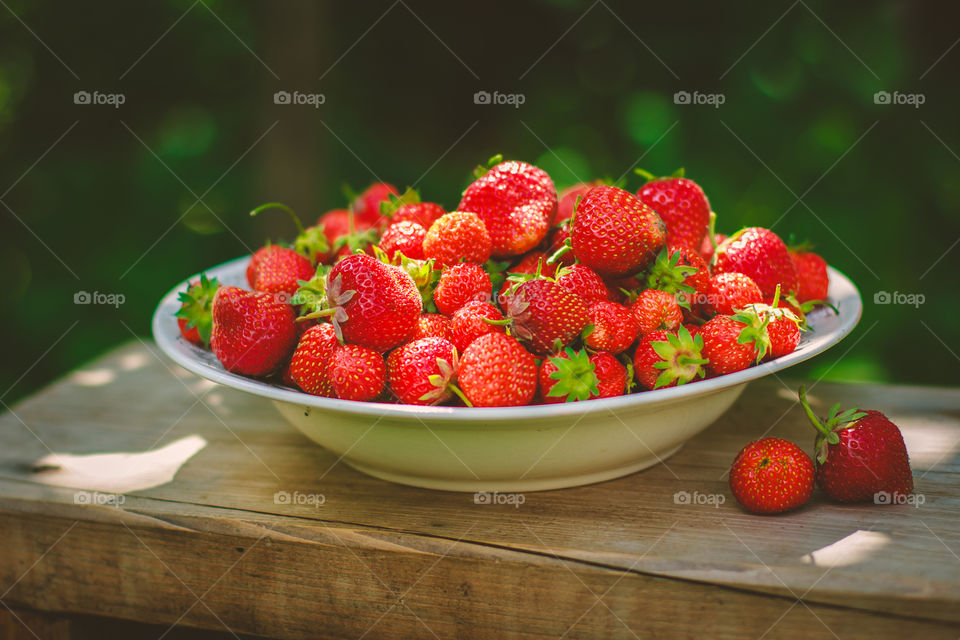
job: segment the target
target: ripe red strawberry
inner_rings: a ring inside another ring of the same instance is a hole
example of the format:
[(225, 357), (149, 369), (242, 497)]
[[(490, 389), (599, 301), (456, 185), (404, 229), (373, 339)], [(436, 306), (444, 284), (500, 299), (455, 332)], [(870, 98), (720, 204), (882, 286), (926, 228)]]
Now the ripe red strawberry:
[(814, 479), (814, 468), (809, 456), (798, 446), (788, 441), (777, 438), (767, 437), (749, 444), (740, 451), (733, 463), (730, 473), (729, 482), (732, 493), (739, 503), (751, 512), (762, 514), (779, 513), (795, 509), (805, 504), (812, 494)]
[(796, 294), (796, 298), (801, 303), (815, 300), (824, 301), (828, 298), (829, 280), (826, 262), (816, 253), (800, 251), (802, 252), (791, 252), (790, 257), (798, 273), (799, 285)]
[(610, 293), (602, 278), (592, 269), (582, 264), (575, 264), (562, 268), (556, 272), (555, 280), (558, 285), (577, 295), (588, 305), (596, 302), (610, 300)]
[(392, 260), (398, 251), (408, 258), (420, 260), (424, 258), (423, 243), (426, 236), (426, 230), (418, 223), (407, 221), (395, 222), (386, 228), (379, 243), (380, 248), (387, 254), (388, 258)]
[(500, 322), (504, 320), (503, 315), (492, 303), (475, 301), (467, 303), (455, 312), (450, 321), (450, 338), (460, 353), (464, 352), (469, 345), (480, 336), (492, 333), (505, 333), (505, 327), (499, 324), (492, 324), (486, 320)]
[(657, 289), (645, 289), (638, 296), (635, 301), (631, 304), (630, 309), (636, 318), (638, 331), (638, 336), (644, 336), (653, 331), (660, 329), (672, 331), (680, 327), (683, 320), (682, 310), (674, 295)]
[(461, 263), (448, 267), (443, 270), (433, 295), (435, 304), (440, 312), (449, 316), (465, 304), (472, 301), (489, 301), (492, 294), (492, 284), (489, 276), (480, 265), (469, 263)]
[(438, 337), (447, 339), (451, 339), (451, 319), (444, 315), (438, 314), (425, 313), (421, 315), (418, 324), (418, 328), (412, 337), (410, 341), (428, 337)]
[(711, 314), (731, 315), (751, 304), (760, 303), (764, 300), (759, 288), (748, 275), (736, 272), (715, 274), (710, 279), (706, 298)]
[(407, 221), (414, 222), (421, 225), (424, 229), (428, 229), (436, 220), (447, 213), (439, 204), (428, 202), (405, 203), (397, 207), (390, 217), (392, 224)]
[(554, 282), (543, 278), (524, 281), (514, 290), (504, 295), (500, 302), (505, 314), (512, 322), (512, 330), (515, 336), (529, 346), (532, 352), (538, 354), (551, 353), (567, 345), (575, 339), (589, 322), (587, 306), (581, 298)]
[(279, 300), (272, 294), (245, 291), (236, 287), (221, 286), (215, 294), (212, 309), (211, 347), (217, 358), (227, 371), (252, 376), (264, 376), (274, 371), (288, 355), (296, 343), (295, 314), (292, 306)]
[(542, 170), (525, 162), (509, 161), (497, 164), (481, 175), (465, 190), (458, 209), (475, 213), (482, 218), (489, 232), (492, 244), (492, 257), (502, 258), (520, 255), (534, 248), (545, 238), (555, 216), (557, 208), (557, 193), (551, 178)]
[(624, 190), (609, 185), (593, 188), (582, 200), (572, 223), (571, 234), (573, 252), (576, 258), (604, 277), (616, 277), (634, 274), (649, 264), (666, 243), (666, 231), (663, 223), (654, 211)]
[[(637, 198), (658, 213), (666, 226), (668, 244), (683, 246), (695, 251), (699, 250), (708, 228), (711, 207), (702, 189), (693, 181), (682, 177), (682, 172), (679, 177), (668, 177), (649, 180), (637, 193)], [(645, 176), (651, 179), (650, 173)]]
[(384, 352), (402, 343), (416, 331), (422, 309), (422, 301), (415, 284), (403, 270), (383, 263), (365, 254), (354, 254), (340, 260), (331, 270), (327, 277), (326, 290), (328, 309), (308, 316), (331, 316), (334, 327), (342, 341), (364, 346), (379, 352)]
[(454, 381), (458, 364), (457, 350), (451, 342), (445, 339), (432, 337), (413, 341), (394, 350), (387, 359), (387, 378), (391, 389), (401, 403), (417, 405), (435, 405), (447, 400), (452, 394), (450, 384)]
[(505, 406), (520, 406), (529, 404), (537, 392), (537, 366), (535, 358), (515, 339), (502, 333), (493, 333), (479, 337), (468, 346), (461, 358), (458, 375), (459, 384), (464, 398), (470, 405), (478, 407)]
[(444, 215), (431, 225), (423, 243), (424, 256), (429, 259), (434, 259), (438, 267), (453, 265), (462, 261), (483, 264), (489, 259), (491, 252), (491, 240), (485, 223), (477, 214), (463, 211), (456, 211)]
[(381, 222), (380, 208), (382, 203), (389, 202), (391, 196), (400, 195), (394, 186), (387, 183), (373, 183), (360, 194), (356, 198), (352, 204), (353, 209), (356, 219), (377, 227)]
[(663, 387), (671, 387), (685, 384), (705, 376), (705, 365), (707, 361), (703, 356), (703, 339), (699, 335), (693, 336), (685, 326), (681, 326), (677, 331), (656, 330), (643, 337), (636, 349), (633, 362), (635, 375), (639, 383), (644, 387), (651, 390)]
[[(702, 326), (698, 336), (703, 338), (702, 355), (709, 360), (708, 369), (719, 375), (736, 372), (747, 368), (762, 358), (762, 353), (766, 353), (764, 342), (765, 330), (760, 334), (744, 333), (747, 343), (741, 343), (740, 339), (742, 332), (753, 328), (731, 316), (723, 316), (717, 315)], [(762, 346), (758, 348), (758, 340)]]
[(772, 296), (779, 283), (784, 294), (796, 292), (798, 287), (798, 276), (785, 244), (779, 237), (770, 230), (752, 226), (737, 232), (717, 248), (713, 273), (738, 272), (748, 275), (758, 286), (764, 296)]
[(308, 394), (334, 398), (333, 389), (328, 375), (328, 371), (333, 353), (339, 345), (333, 326), (328, 323), (322, 323), (310, 327), (303, 333), (293, 354), (286, 372), (286, 378)]
[(539, 267), (540, 274), (546, 277), (555, 277), (558, 265), (546, 262), (549, 257), (545, 252), (539, 251), (533, 251), (523, 255), (519, 261), (508, 269), (508, 273), (529, 274), (536, 274)]
[(856, 502), (872, 500), (877, 503), (892, 503), (895, 495), (906, 496), (913, 491), (913, 479), (907, 451), (900, 430), (880, 411), (851, 409), (840, 413), (839, 403), (833, 407), (827, 420), (823, 422), (815, 416), (807, 401), (805, 387), (801, 386), (799, 392), (800, 402), (810, 421), (818, 430), (815, 446), (817, 463), (817, 483), (832, 498), (841, 502)]
[(638, 332), (638, 322), (632, 311), (623, 305), (608, 301), (599, 301), (592, 304), (588, 307), (590, 323), (585, 331), (584, 344), (592, 350), (608, 352), (614, 354), (622, 353), (636, 340)]
[(543, 401), (548, 404), (588, 400), (593, 398), (623, 395), (626, 383), (626, 368), (609, 353), (601, 352), (591, 355), (585, 350), (576, 351), (568, 347), (554, 356), (544, 358), (539, 370), (539, 379)]
[(323, 226), (325, 236), (330, 248), (331, 259), (334, 259), (353, 254), (358, 250), (367, 251), (371, 245), (377, 241), (377, 232), (372, 223), (358, 218), (345, 209), (335, 209), (327, 212), (320, 217), (318, 223)]
[(252, 256), (246, 272), (248, 282), (253, 290), (270, 293), (293, 295), (299, 287), (298, 281), (308, 280), (315, 274), (315, 269), (310, 260), (299, 254), (294, 250), (276, 245), (267, 245), (257, 250)]
[(214, 297), (220, 285), (216, 278), (208, 279), (205, 274), (201, 274), (200, 280), (190, 284), (185, 292), (179, 293), (178, 298), (181, 303), (181, 308), (175, 314), (181, 334), (186, 340), (199, 346), (204, 346), (210, 343), (212, 320), (212, 314), (211, 310)]
[(714, 255), (714, 244), (718, 246), (724, 242), (727, 238), (726, 234), (714, 233), (714, 243), (711, 243), (710, 241), (709, 234), (705, 235), (700, 247), (699, 252), (704, 261), (709, 265)]
[(660, 252), (656, 260), (650, 268), (646, 280), (646, 288), (655, 289), (674, 294), (680, 306), (695, 314), (699, 314), (706, 299), (709, 287), (710, 275), (707, 265), (696, 251), (684, 246), (671, 246)]
[(801, 320), (790, 309), (762, 304), (760, 305), (753, 305), (749, 308), (757, 312), (761, 321), (766, 323), (766, 329), (770, 342), (769, 357), (775, 358), (792, 353), (797, 347), (801, 339)]
[(331, 357), (328, 372), (328, 376), (332, 390), (337, 398), (345, 400), (370, 401), (378, 397), (383, 391), (386, 377), (386, 366), (382, 355), (375, 350), (356, 344), (345, 344), (337, 347)]
[(575, 206), (578, 200), (583, 198), (592, 188), (603, 185), (602, 181), (595, 181), (587, 183), (578, 183), (567, 188), (560, 193), (556, 218), (553, 224), (558, 225), (563, 222), (570, 219), (573, 215)]
[[(571, 220), (567, 219), (554, 227), (549, 236), (549, 246), (548, 253), (552, 256), (565, 246), (570, 239), (571, 227)], [(564, 266), (574, 264), (575, 259), (572, 250), (568, 250), (560, 255), (556, 263)]]

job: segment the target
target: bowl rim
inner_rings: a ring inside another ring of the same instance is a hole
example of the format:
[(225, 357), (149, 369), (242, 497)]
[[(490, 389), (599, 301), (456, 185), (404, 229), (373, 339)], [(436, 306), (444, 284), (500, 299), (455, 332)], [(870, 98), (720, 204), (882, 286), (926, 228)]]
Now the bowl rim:
[[(737, 372), (669, 388), (641, 392), (599, 400), (553, 404), (528, 405), (516, 407), (469, 407), (425, 406), (344, 400), (315, 396), (265, 381), (228, 372), (219, 365), (211, 366), (193, 354), (201, 349), (185, 341), (182, 337), (172, 314), (179, 306), (177, 295), (190, 282), (200, 277), (200, 273), (194, 274), (176, 285), (162, 297), (152, 316), (151, 327), (154, 339), (162, 351), (176, 363), (189, 371), (213, 382), (271, 400), (338, 413), (401, 419), (434, 418), (464, 422), (540, 418), (552, 418), (671, 403), (688, 398), (707, 394), (750, 382), (807, 360), (831, 348), (852, 332), (861, 318), (863, 309), (862, 298), (855, 284), (841, 272), (828, 266), (831, 292), (844, 291), (843, 298), (829, 297), (840, 311), (840, 325), (822, 336), (814, 338), (815, 346), (801, 344), (793, 353)], [(220, 272), (244, 269), (251, 256), (247, 255), (220, 264), (203, 271), (208, 277), (218, 276)], [(815, 316), (809, 324), (816, 325)]]

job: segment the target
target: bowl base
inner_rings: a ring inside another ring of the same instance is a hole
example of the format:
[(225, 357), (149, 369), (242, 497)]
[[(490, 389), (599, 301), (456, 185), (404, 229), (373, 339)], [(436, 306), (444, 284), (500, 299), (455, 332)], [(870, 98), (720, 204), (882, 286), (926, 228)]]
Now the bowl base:
[(485, 481), (481, 479), (447, 479), (398, 473), (356, 462), (345, 458), (342, 462), (363, 473), (386, 481), (422, 488), (447, 491), (473, 493), (482, 492), (517, 493), (563, 489), (598, 483), (623, 477), (651, 467), (674, 455), (684, 445), (680, 444), (662, 455), (649, 457), (630, 464), (583, 474), (543, 478)]

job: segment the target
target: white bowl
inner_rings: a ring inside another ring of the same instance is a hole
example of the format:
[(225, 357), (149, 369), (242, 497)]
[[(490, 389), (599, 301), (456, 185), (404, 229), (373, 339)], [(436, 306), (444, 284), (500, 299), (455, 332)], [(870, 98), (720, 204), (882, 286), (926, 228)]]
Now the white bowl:
[[(608, 480), (642, 470), (671, 456), (689, 439), (718, 419), (740, 395), (747, 383), (810, 358), (830, 348), (853, 330), (863, 312), (859, 293), (850, 280), (831, 267), (829, 299), (839, 310), (839, 316), (824, 307), (809, 315), (812, 330), (805, 333), (796, 352), (742, 371), (677, 387), (612, 398), (560, 404), (502, 408), (420, 407), (395, 404), (355, 402), (312, 396), (281, 385), (226, 372), (211, 352), (194, 346), (181, 337), (173, 314), (180, 308), (177, 296), (196, 275), (177, 285), (159, 303), (152, 320), (152, 332), (160, 348), (179, 365), (207, 379), (273, 401), (282, 415), (311, 439), (341, 457), (348, 465), (376, 477), (404, 484), (441, 490), (519, 492), (564, 488)], [(249, 256), (209, 269), (206, 274), (228, 284), (246, 288), (245, 271)]]

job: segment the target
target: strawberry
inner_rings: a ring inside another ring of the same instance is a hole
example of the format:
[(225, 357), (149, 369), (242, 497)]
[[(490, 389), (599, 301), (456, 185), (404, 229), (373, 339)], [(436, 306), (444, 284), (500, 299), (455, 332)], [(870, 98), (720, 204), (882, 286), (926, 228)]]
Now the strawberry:
[(358, 250), (367, 251), (371, 245), (377, 241), (377, 231), (372, 223), (359, 219), (348, 210), (344, 209), (337, 209), (326, 212), (319, 219), (318, 224), (323, 226), (324, 232), (333, 258), (338, 258), (353, 254)]
[[(256, 207), (249, 214), (254, 217), (264, 210), (277, 209), (285, 211), (290, 217), (298, 229), (298, 234), (292, 246), (293, 250), (305, 258), (313, 265), (327, 261), (331, 256), (331, 243), (328, 239), (326, 230), (323, 224), (318, 224), (312, 227), (305, 229), (298, 215), (287, 205), (277, 202), (271, 202)], [(253, 280), (260, 268), (258, 254), (264, 257), (270, 253), (262, 250), (252, 255), (247, 272), (247, 278), (250, 285), (254, 287)]]
[(796, 293), (796, 297), (799, 302), (818, 301), (824, 301), (828, 298), (829, 279), (826, 262), (817, 254), (805, 251), (794, 252), (790, 251), (790, 257), (798, 273), (799, 284)]
[(215, 294), (212, 307), (211, 347), (215, 355), (227, 371), (252, 376), (265, 376), (277, 369), (296, 343), (295, 314), (292, 306), (279, 300), (272, 294), (245, 291), (236, 287), (221, 286)]
[(539, 271), (541, 275), (551, 278), (555, 276), (557, 269), (556, 264), (547, 262), (549, 257), (545, 252), (539, 251), (533, 251), (523, 255), (519, 261), (508, 269), (508, 273), (527, 274), (535, 274)]
[(423, 245), (424, 257), (435, 260), (439, 267), (456, 264), (462, 261), (482, 264), (489, 259), (491, 252), (491, 240), (485, 223), (477, 214), (463, 211), (456, 211), (444, 215), (433, 223), (427, 232)]
[(576, 258), (604, 277), (614, 277), (630, 275), (640, 271), (655, 258), (666, 242), (666, 232), (663, 223), (654, 211), (624, 190), (610, 186), (600, 186), (591, 190), (581, 201), (571, 227), (571, 237), (573, 252)]
[(513, 333), (528, 345), (533, 353), (544, 354), (552, 352), (567, 345), (577, 337), (589, 322), (587, 306), (581, 298), (554, 282), (543, 278), (537, 278), (520, 283), (515, 289), (503, 296), (501, 303), (506, 316), (510, 319)]
[(246, 272), (248, 282), (253, 290), (270, 293), (292, 296), (299, 287), (299, 281), (308, 280), (314, 275), (315, 269), (310, 260), (291, 249), (275, 245), (268, 245), (257, 250), (252, 256)]
[(466, 348), (460, 361), (458, 377), (463, 399), (470, 405), (479, 407), (528, 405), (533, 399), (537, 390), (537, 366), (535, 358), (515, 339), (502, 333), (492, 333), (478, 337)]
[(354, 199), (352, 208), (357, 220), (372, 226), (378, 226), (381, 222), (381, 203), (389, 202), (391, 196), (400, 195), (394, 186), (387, 183), (373, 183)]
[(657, 289), (668, 293), (675, 294), (679, 305), (690, 312), (699, 312), (708, 293), (710, 274), (707, 265), (696, 251), (684, 246), (670, 246), (660, 252), (656, 260), (650, 267), (646, 280), (646, 288)]
[(408, 221), (395, 222), (386, 228), (381, 238), (379, 245), (391, 261), (398, 251), (408, 258), (420, 260), (424, 258), (423, 243), (426, 236), (426, 230), (419, 223)]
[(814, 479), (814, 467), (808, 455), (795, 444), (779, 438), (767, 437), (749, 444), (740, 451), (733, 463), (729, 478), (730, 489), (739, 503), (751, 512), (762, 514), (775, 514), (795, 509), (806, 503), (812, 494)]
[(335, 397), (328, 374), (329, 365), (333, 354), (339, 345), (333, 326), (327, 322), (309, 327), (303, 334), (293, 354), (285, 374), (285, 378), (309, 394), (327, 397)]
[(603, 184), (600, 180), (587, 183), (579, 183), (571, 186), (565, 189), (560, 193), (559, 198), (556, 218), (553, 224), (558, 225), (573, 217), (575, 207), (578, 201), (584, 197), (592, 188)]
[(669, 293), (655, 289), (644, 289), (629, 308), (636, 318), (638, 333), (641, 337), (655, 330), (661, 329), (673, 331), (679, 328), (683, 320), (682, 310), (675, 296)]
[(714, 255), (714, 245), (720, 246), (727, 238), (726, 234), (714, 233), (713, 236), (713, 243), (711, 243), (709, 235), (705, 235), (700, 247), (699, 252), (704, 261), (708, 264), (710, 264)]
[(380, 352), (384, 352), (402, 343), (416, 331), (422, 309), (422, 301), (415, 284), (408, 274), (398, 267), (387, 265), (365, 254), (355, 254), (344, 258), (334, 265), (327, 276), (326, 288), (327, 308), (304, 317), (330, 316), (340, 341), (361, 345)]
[(417, 405), (436, 405), (446, 400), (453, 394), (448, 385), (455, 379), (458, 364), (457, 351), (451, 342), (442, 338), (431, 337), (413, 341), (394, 350), (387, 359), (387, 377), (391, 390), (402, 403)]
[(428, 202), (411, 203), (403, 204), (396, 208), (390, 216), (391, 223), (394, 224), (405, 221), (414, 222), (421, 225), (424, 229), (428, 229), (436, 220), (445, 215), (446, 211), (439, 204)]
[(208, 279), (205, 274), (201, 274), (200, 280), (189, 284), (187, 290), (178, 294), (181, 306), (175, 315), (182, 337), (188, 341), (199, 346), (204, 346), (209, 344), (211, 336), (212, 320), (211, 308), (216, 292), (220, 285), (216, 278)]
[(596, 351), (606, 351), (613, 354), (624, 352), (635, 340), (638, 332), (638, 323), (632, 311), (623, 305), (608, 301), (597, 301), (588, 307), (590, 322), (585, 330), (584, 345), (589, 348)]
[(386, 366), (382, 355), (378, 351), (356, 344), (347, 344), (336, 347), (331, 357), (327, 373), (332, 390), (336, 397), (343, 400), (370, 401), (378, 397), (383, 391), (386, 377)]
[(626, 385), (626, 368), (607, 352), (601, 352), (591, 355), (585, 350), (576, 351), (568, 347), (556, 355), (544, 359), (539, 370), (539, 379), (543, 400), (546, 404), (580, 401), (601, 397), (610, 397), (622, 395)]
[(748, 275), (736, 272), (715, 274), (710, 278), (706, 298), (710, 312), (716, 314), (731, 315), (749, 305), (762, 302), (763, 298), (759, 288)]
[(746, 340), (751, 336), (755, 337), (760, 360), (769, 356), (774, 358), (791, 353), (795, 350), (801, 340), (801, 319), (789, 309), (778, 306), (780, 290), (778, 285), (770, 304), (751, 304), (732, 317), (747, 324), (749, 329), (741, 336), (741, 340)]
[(708, 361), (702, 357), (703, 345), (703, 338), (698, 335), (694, 336), (684, 325), (675, 331), (656, 330), (643, 337), (637, 347), (633, 360), (634, 372), (639, 383), (644, 387), (651, 390), (663, 387), (671, 387), (685, 384), (705, 376), (704, 366)]
[(582, 264), (575, 264), (562, 268), (556, 272), (555, 280), (558, 285), (579, 296), (588, 305), (596, 302), (610, 300), (610, 293), (602, 278), (592, 269)]
[(520, 255), (534, 248), (546, 237), (557, 211), (557, 193), (551, 178), (542, 170), (525, 162), (508, 161), (499, 163), (482, 173), (464, 192), (458, 210), (476, 213), (485, 223), (490, 235), (492, 245), (491, 254), (495, 259)]
[(504, 320), (503, 315), (495, 306), (488, 302), (473, 301), (467, 303), (455, 312), (450, 321), (450, 339), (454, 344), (459, 352), (463, 353), (472, 342), (481, 336), (491, 333), (505, 333), (505, 328), (500, 324), (492, 324), (486, 320), (490, 320), (499, 323)]
[(451, 319), (446, 316), (439, 314), (424, 313), (420, 317), (418, 324), (418, 328), (412, 337), (410, 341), (428, 337), (438, 337), (447, 339), (451, 339)]
[(786, 246), (780, 238), (770, 230), (757, 227), (750, 227), (737, 232), (717, 247), (713, 273), (739, 272), (749, 276), (758, 286), (764, 296), (772, 296), (778, 283), (784, 293), (796, 292), (798, 287), (798, 276)]
[[(549, 246), (548, 253), (552, 256), (558, 253), (570, 240), (571, 224), (571, 220), (569, 219), (562, 222), (551, 230), (549, 238)], [(561, 265), (570, 265), (574, 263), (575, 259), (572, 251), (564, 251), (554, 262)]]
[[(758, 342), (764, 346), (765, 329), (758, 331), (732, 316), (717, 315), (701, 327), (699, 335), (703, 340), (702, 355), (709, 360), (708, 366), (711, 371), (719, 375), (735, 372), (745, 369), (761, 359), (768, 347), (758, 347)], [(741, 337), (746, 342), (741, 342)]]
[(460, 263), (446, 268), (442, 272), (434, 293), (434, 301), (439, 311), (448, 316), (468, 302), (475, 301), (489, 301), (492, 294), (492, 284), (489, 276), (480, 265), (469, 263)]
[(645, 172), (638, 172), (649, 180), (637, 193), (637, 198), (656, 212), (666, 226), (668, 244), (687, 247), (693, 251), (698, 251), (708, 228), (711, 207), (702, 189), (694, 181), (684, 178), (682, 169), (672, 177), (656, 178)]
[(908, 455), (900, 429), (882, 413), (874, 410), (851, 409), (841, 412), (839, 404), (833, 406), (826, 421), (817, 418), (807, 400), (805, 386), (799, 388), (799, 400), (807, 416), (818, 432), (815, 443), (818, 485), (833, 499), (842, 502), (859, 502), (872, 500), (877, 503), (892, 502), (889, 498), (897, 494), (905, 496), (913, 491), (914, 485)]

